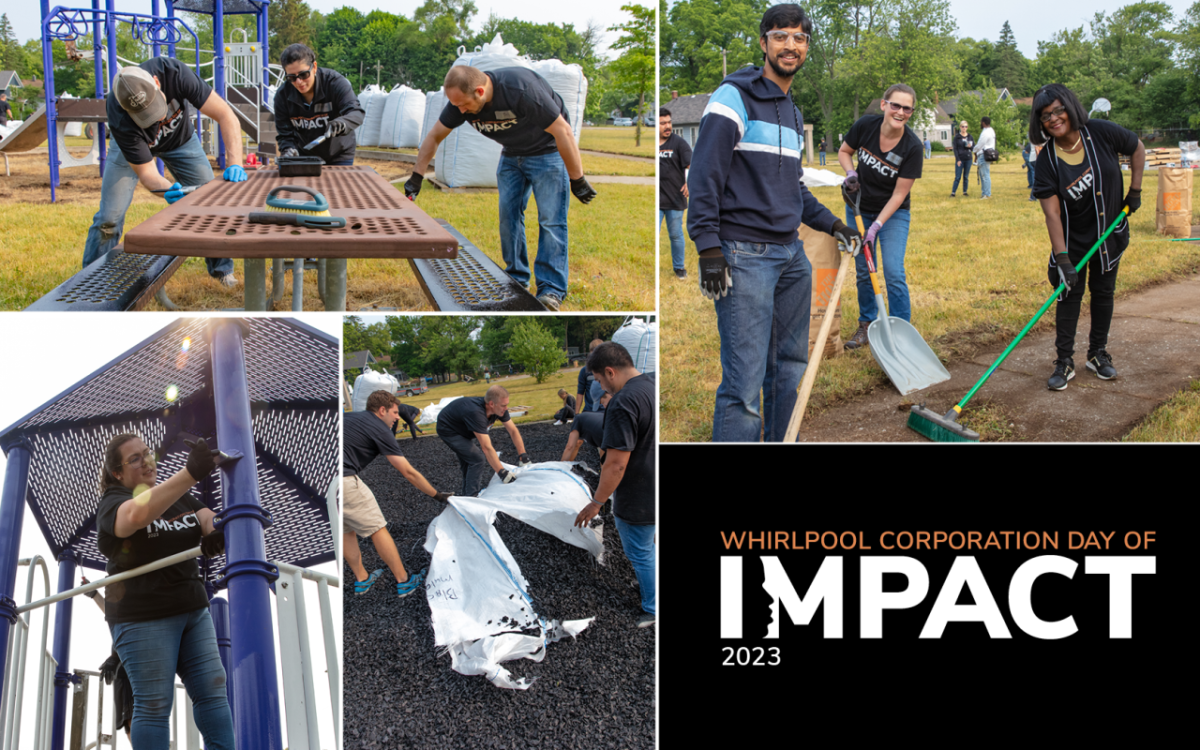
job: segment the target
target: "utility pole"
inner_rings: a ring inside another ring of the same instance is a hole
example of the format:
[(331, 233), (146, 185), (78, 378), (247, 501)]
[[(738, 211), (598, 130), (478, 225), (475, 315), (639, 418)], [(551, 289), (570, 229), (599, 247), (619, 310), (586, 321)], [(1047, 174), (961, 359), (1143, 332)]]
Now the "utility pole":
[(380, 82), (380, 75), (382, 67), (378, 59), (375, 67), (377, 72), (377, 78), (376, 85), (379, 86)]
[(722, 52), (723, 77), (727, 77), (727, 61), (726, 56), (727, 50), (722, 47), (721, 53)]
[(363, 86), (362, 82), (363, 78), (364, 69), (363, 67), (364, 63), (360, 59), (360, 76), (359, 89), (362, 90)]

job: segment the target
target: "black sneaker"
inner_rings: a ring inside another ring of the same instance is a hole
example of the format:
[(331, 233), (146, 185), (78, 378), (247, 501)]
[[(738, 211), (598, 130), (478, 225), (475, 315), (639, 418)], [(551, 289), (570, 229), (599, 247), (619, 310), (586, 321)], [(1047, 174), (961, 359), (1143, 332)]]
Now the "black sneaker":
[(1109, 380), (1117, 377), (1117, 372), (1113, 366), (1111, 357), (1105, 350), (1101, 350), (1094, 355), (1089, 357), (1086, 365), (1087, 369), (1093, 371), (1101, 380)]
[(1048, 381), (1048, 388), (1051, 390), (1061, 391), (1066, 389), (1068, 381), (1075, 376), (1075, 371), (1073, 362), (1073, 358), (1055, 360), (1056, 367), (1052, 376)]
[(656, 616), (653, 614), (643, 612), (639, 617), (635, 625), (637, 629), (654, 626), (656, 623)]
[(853, 350), (862, 347), (868, 347), (868, 328), (869, 324), (865, 322), (860, 322), (860, 326), (854, 335), (844, 343), (844, 348)]
[(674, 272), (677, 278), (682, 279), (686, 279), (688, 275), (686, 269), (674, 269)]

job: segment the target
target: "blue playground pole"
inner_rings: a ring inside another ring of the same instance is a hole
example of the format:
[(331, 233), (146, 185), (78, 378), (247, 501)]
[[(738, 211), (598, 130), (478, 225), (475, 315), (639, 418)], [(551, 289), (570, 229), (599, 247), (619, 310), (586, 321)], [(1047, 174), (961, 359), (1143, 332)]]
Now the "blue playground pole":
[(269, 69), (270, 60), (269, 51), (269, 32), (268, 19), (269, 3), (264, 3), (258, 14), (258, 39), (262, 52), (261, 95), (263, 104), (272, 104), (268, 100), (268, 88), (271, 83)]
[[(7, 456), (2, 496), (0, 496), (0, 644), (8, 644), (12, 628), (17, 619), (17, 606), (13, 597), (18, 569), (19, 554), (31, 457), (28, 447), (23, 441), (4, 446)], [(0, 649), (0, 674), (5, 674), (9, 649)]]
[[(228, 676), (231, 672), (231, 645), (229, 627), (229, 606), (228, 601), (222, 598), (217, 597), (210, 599), (210, 615), (213, 620), (218, 649), (222, 663)], [(232, 713), (235, 705), (234, 696), (234, 683), (233, 679), (227, 679), (227, 697)], [(237, 722), (236, 713), (234, 713), (234, 721)]]
[[(223, 25), (224, 21), (223, 0), (214, 0), (213, 17), (214, 57), (214, 78), (213, 89), (222, 99), (228, 99), (225, 88), (224, 32)], [(226, 158), (225, 147), (223, 137), (218, 137), (217, 147), (218, 165), (223, 171), (226, 166)], [(222, 128), (218, 127), (218, 135), (223, 136)]]
[[(57, 663), (54, 685), (52, 740), (51, 750), (62, 750), (65, 737), (65, 727), (67, 719), (67, 704), (68, 686), (73, 682), (69, 664), (72, 611), (73, 598), (67, 598), (56, 604), (53, 646), (52, 654)], [(57, 592), (61, 593), (74, 587), (76, 564), (76, 556), (73, 550), (67, 549), (59, 554), (59, 575)]]
[[(166, 4), (166, 18), (171, 19), (175, 18), (174, 5), (173, 0), (165, 0)], [(172, 42), (168, 44), (168, 56), (172, 58), (176, 58), (176, 53), (175, 44)], [(199, 70), (195, 71), (199, 74)]]
[(106, 90), (111, 90), (113, 78), (116, 72), (117, 60), (116, 50), (117, 42), (116, 22), (113, 14), (115, 13), (114, 0), (105, 0), (106, 9), (105, 24), (105, 33), (108, 65), (107, 72)]
[(228, 588), (231, 637), (231, 677), (233, 682), (235, 747), (259, 750), (281, 750), (280, 709), (277, 684), (269, 584), (279, 575), (266, 559), (263, 532), (271, 520), (261, 507), (243, 341), (250, 329), (242, 320), (229, 318), (213, 320), (210, 350), (218, 447), (225, 453), (241, 452), (242, 457), (219, 466), (225, 503), (221, 516), (225, 537), (227, 562), (224, 583)]
[[(99, 13), (93, 13), (93, 46), (95, 93), (97, 99), (104, 99), (106, 92), (103, 77), (103, 62), (101, 58), (100, 29)], [(105, 170), (107, 145), (106, 140), (107, 131), (106, 122), (96, 123), (99, 146), (99, 173), (102, 178)], [(99, 11), (99, 0), (92, 0), (92, 7), (93, 11)]]
[(47, 123), (48, 153), (50, 176), (51, 202), (56, 201), (56, 188), (59, 183), (59, 159), (57, 139), (57, 112), (53, 70), (52, 47), (45, 24), (49, 11), (48, 0), (41, 0), (42, 40), (43, 55), (45, 114)]
[[(159, 0), (152, 0), (151, 7), (151, 13), (157, 20), (159, 17)], [(152, 56), (156, 57), (160, 56), (161, 46), (159, 43), (155, 42), (152, 46)]]

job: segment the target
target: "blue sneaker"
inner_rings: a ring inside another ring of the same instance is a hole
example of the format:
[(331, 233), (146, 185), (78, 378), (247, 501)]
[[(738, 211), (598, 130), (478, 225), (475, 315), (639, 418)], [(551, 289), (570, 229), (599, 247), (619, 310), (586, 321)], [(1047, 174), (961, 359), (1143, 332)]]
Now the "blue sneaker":
[(370, 574), (366, 580), (362, 581), (356, 581), (354, 585), (354, 593), (357, 595), (361, 595), (366, 593), (374, 583), (383, 573), (383, 569), (377, 569)]
[(420, 588), (426, 573), (424, 569), (419, 572), (414, 574), (410, 573), (408, 580), (404, 582), (397, 583), (396, 589), (398, 597), (402, 598), (407, 596)]

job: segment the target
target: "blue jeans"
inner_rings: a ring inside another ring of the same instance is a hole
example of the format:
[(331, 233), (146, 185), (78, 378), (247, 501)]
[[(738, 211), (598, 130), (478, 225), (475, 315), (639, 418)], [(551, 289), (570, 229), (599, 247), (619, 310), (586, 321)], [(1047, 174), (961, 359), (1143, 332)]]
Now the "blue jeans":
[(557, 152), (536, 156), (518, 157), (502, 156), (497, 169), (499, 197), (499, 226), (502, 254), (506, 264), (506, 272), (520, 284), (528, 285), (530, 274), (525, 229), (525, 213), (532, 190), (537, 205), (539, 229), (537, 255), (534, 268), (538, 295), (552, 293), (563, 299), (567, 297), (568, 279), (568, 225), (569, 177), (561, 157)]
[(826, 165), (826, 151), (819, 151), (819, 163), (822, 167)]
[(782, 441), (797, 397), (797, 389), (808, 363), (808, 344), (813, 272), (798, 237), (785, 245), (721, 240), (721, 249), (731, 270), (733, 286), (729, 294), (715, 302), (721, 346), (722, 381), (716, 392), (712, 441), (734, 442)]
[(1027, 161), (1027, 176), (1028, 186), (1030, 189), (1032, 198), (1032, 189), (1034, 185), (1035, 175), (1035, 161)]
[[(116, 246), (123, 232), (124, 220), (139, 181), (136, 174), (125, 158), (119, 147), (110, 139), (108, 143), (108, 158), (103, 175), (100, 205), (87, 235), (82, 263), (86, 267)], [(175, 180), (185, 187), (202, 185), (215, 178), (198, 137), (192, 137), (183, 147), (158, 155), (171, 170)], [(206, 266), (210, 275), (218, 277), (233, 272), (233, 259), (206, 259)]]
[(232, 717), (226, 694), (226, 675), (218, 653), (214, 628), (208, 607), (187, 613), (150, 621), (112, 624), (113, 642), (128, 675), (134, 698), (131, 738), (134, 748), (164, 750), (169, 746), (170, 722), (174, 696), (175, 675), (179, 674), (193, 703), (193, 715), (207, 750), (234, 750)]
[(664, 217), (666, 221), (671, 247), (672, 263), (674, 270), (685, 270), (685, 243), (682, 225), (683, 210), (660, 210), (660, 228)]
[[(882, 265), (890, 315), (911, 322), (910, 300), (904, 265), (904, 259), (910, 224), (910, 210), (899, 209), (887, 221), (877, 235), (878, 248), (875, 259), (877, 269)], [(855, 257), (857, 290), (860, 310), (859, 322), (872, 322), (878, 317), (878, 311), (864, 252)], [(862, 212), (863, 225), (867, 227), (877, 218), (877, 214)], [(848, 224), (854, 221), (853, 213), (847, 207), (846, 218)]]
[(490, 467), (480, 446), (475, 439), (467, 439), (457, 434), (439, 433), (440, 437), (455, 454), (459, 461), (461, 470), (463, 474), (463, 482), (458, 496), (477, 496), (483, 483), (485, 472), (490, 472)]
[(989, 163), (985, 160), (981, 154), (978, 159), (977, 166), (977, 172), (981, 185), (981, 195), (985, 197), (991, 196), (990, 167)]
[(969, 174), (971, 167), (971, 162), (968, 160), (956, 161), (955, 174), (955, 178), (952, 190), (952, 194), (957, 192), (960, 179), (962, 180), (963, 194), (967, 196), (969, 188)]
[(614, 515), (614, 520), (618, 530), (624, 552), (634, 569), (638, 582), (641, 595), (641, 606), (644, 611), (651, 614), (656, 614), (656, 597), (655, 564), (656, 553), (655, 540), (656, 524), (638, 525), (628, 523)]

